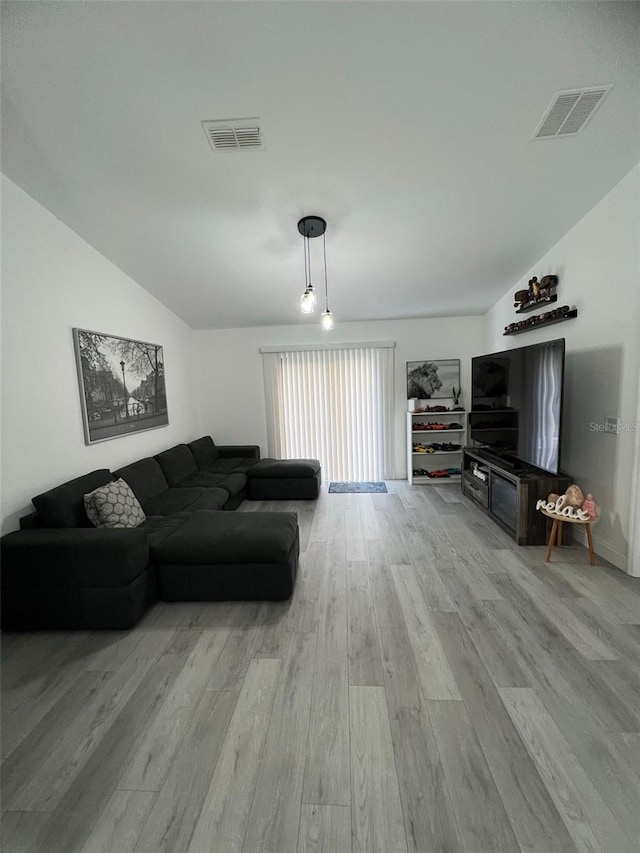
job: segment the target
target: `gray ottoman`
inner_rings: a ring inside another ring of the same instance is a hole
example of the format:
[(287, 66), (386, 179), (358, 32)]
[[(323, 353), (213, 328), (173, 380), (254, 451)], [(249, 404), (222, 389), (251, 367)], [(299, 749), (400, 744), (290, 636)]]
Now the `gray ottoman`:
[(259, 461), (247, 472), (248, 480), (247, 492), (249, 500), (310, 500), (315, 499), (319, 496), (321, 481), (321, 466), (319, 460), (309, 459), (295, 459), (279, 460), (266, 458)]
[(289, 512), (267, 512), (243, 513), (202, 510), (191, 514), (184, 524), (154, 545), (150, 543), (150, 555), (157, 568), (161, 599), (168, 601), (255, 600), (280, 600), (289, 598), (293, 591), (298, 564), (299, 548), (297, 514)]

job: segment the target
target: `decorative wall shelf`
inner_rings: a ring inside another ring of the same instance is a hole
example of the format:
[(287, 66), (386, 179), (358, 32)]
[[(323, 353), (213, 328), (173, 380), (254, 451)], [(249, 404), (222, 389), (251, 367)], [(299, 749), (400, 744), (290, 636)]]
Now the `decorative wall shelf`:
[(576, 318), (578, 314), (577, 309), (572, 309), (562, 315), (549, 319), (543, 319), (533, 318), (529, 321), (523, 321), (527, 323), (520, 328), (509, 330), (505, 329), (503, 336), (518, 334), (526, 332), (532, 329), (544, 326), (548, 326), (571, 319)]
[(555, 303), (558, 298), (557, 294), (554, 294), (548, 297), (541, 297), (526, 303), (516, 310), (517, 314), (527, 313), (533, 310), (534, 308), (548, 304)]

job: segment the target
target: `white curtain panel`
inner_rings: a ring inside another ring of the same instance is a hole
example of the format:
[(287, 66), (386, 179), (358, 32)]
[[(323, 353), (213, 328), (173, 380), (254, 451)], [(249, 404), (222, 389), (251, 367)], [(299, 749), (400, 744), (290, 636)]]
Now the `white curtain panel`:
[(263, 352), (268, 448), (269, 455), (278, 458), (317, 458), (321, 461), (324, 480), (370, 481), (392, 477), (394, 382), (394, 348), (388, 345), (373, 346)]

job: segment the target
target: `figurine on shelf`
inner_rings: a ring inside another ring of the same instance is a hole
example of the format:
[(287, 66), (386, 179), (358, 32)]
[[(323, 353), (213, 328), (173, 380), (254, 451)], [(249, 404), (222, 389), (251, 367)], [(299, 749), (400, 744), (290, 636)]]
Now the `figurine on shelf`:
[(531, 280), (530, 285), (532, 289), (533, 297), (534, 301), (540, 297), (540, 286), (535, 275)]
[(518, 309), (527, 304), (528, 298), (529, 290), (518, 290), (514, 295), (514, 308)]
[(551, 292), (553, 288), (557, 285), (558, 279), (557, 275), (547, 275), (543, 276), (540, 282), (540, 293), (541, 297), (547, 299), (551, 296)]
[(533, 301), (534, 297), (534, 293), (533, 282), (538, 280), (534, 276), (533, 278), (529, 280), (528, 287), (528, 301)]
[(587, 513), (592, 519), (597, 517), (597, 510), (596, 506), (595, 501), (592, 494), (588, 493), (583, 503), (582, 507), (583, 511)]

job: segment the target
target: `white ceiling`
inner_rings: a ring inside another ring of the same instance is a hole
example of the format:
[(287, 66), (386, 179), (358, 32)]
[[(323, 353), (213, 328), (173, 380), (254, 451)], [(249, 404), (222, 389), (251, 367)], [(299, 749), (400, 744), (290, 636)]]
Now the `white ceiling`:
[[(640, 157), (638, 31), (640, 4), (620, 2), (4, 2), (3, 7), (3, 172), (195, 329), (315, 322), (298, 314), (298, 301), (303, 288), (303, 248), (295, 223), (304, 214), (326, 217), (330, 304), (338, 321), (483, 313), (637, 163)], [(575, 138), (529, 141), (555, 91), (611, 83), (615, 86), (588, 126)], [(267, 144), (263, 152), (212, 152), (199, 121), (259, 115)], [(316, 284), (321, 284), (318, 241), (311, 241)]]

